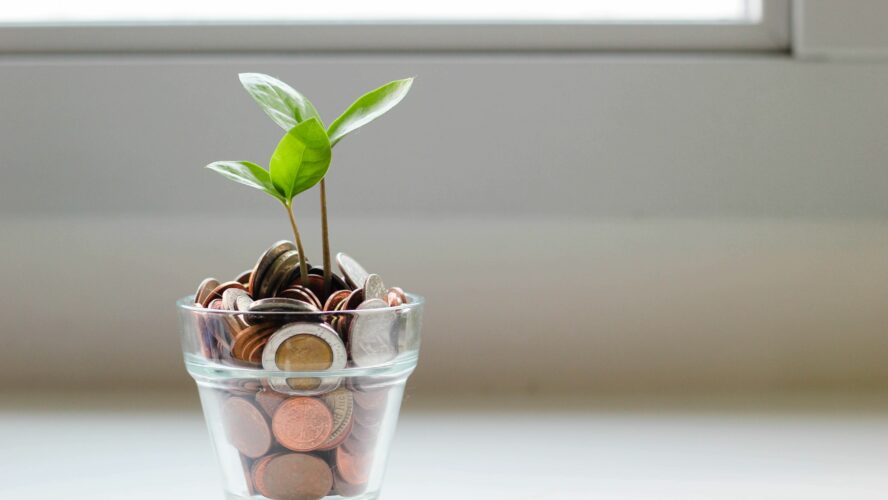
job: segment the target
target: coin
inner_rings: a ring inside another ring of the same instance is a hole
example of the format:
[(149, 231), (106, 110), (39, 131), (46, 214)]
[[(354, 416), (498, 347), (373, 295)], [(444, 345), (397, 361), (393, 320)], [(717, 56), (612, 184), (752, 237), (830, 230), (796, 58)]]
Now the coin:
[(221, 299), (222, 295), (224, 291), (229, 289), (234, 288), (244, 289), (244, 285), (236, 281), (229, 281), (218, 285), (211, 291), (205, 299), (205, 303), (215, 299)]
[(224, 291), (222, 295), (222, 301), (225, 310), (234, 311), (238, 310), (237, 303), (239, 299), (245, 299), (252, 301), (245, 289), (239, 288), (229, 288)]
[(321, 445), (319, 449), (328, 450), (336, 447), (345, 439), (352, 424), (352, 419), (354, 408), (352, 392), (344, 388), (340, 388), (325, 395), (321, 398), (331, 411), (333, 416), (333, 429), (327, 441)]
[(335, 455), (337, 472), (344, 481), (351, 484), (364, 484), (369, 480), (370, 472), (372, 465), (372, 459), (369, 455), (357, 454), (350, 452), (342, 446), (336, 449)]
[(211, 291), (219, 285), (219, 281), (214, 278), (205, 278), (199, 285), (194, 297), (194, 303), (200, 304), (204, 307), (206, 307), (205, 302)]
[(356, 456), (371, 455), (376, 443), (376, 432), (371, 433), (371, 439), (365, 441), (357, 437), (354, 431), (359, 425), (356, 420), (352, 433), (349, 436), (339, 447)]
[(258, 289), (261, 281), (270, 267), (279, 256), (288, 251), (296, 250), (296, 246), (290, 241), (283, 240), (275, 243), (261, 255), (251, 273), (248, 289), (255, 298), (265, 298), (257, 295)]
[(246, 286), (249, 284), (250, 278), (252, 273), (252, 269), (248, 269), (240, 273), (235, 279), (235, 281), (239, 282)]
[(338, 473), (334, 473), (334, 489), (335, 493), (343, 497), (353, 497), (362, 494), (366, 489), (367, 485), (366, 483), (358, 484), (352, 484), (344, 481)]
[(324, 460), (311, 455), (300, 453), (287, 453), (276, 455), (259, 461), (253, 468), (253, 480), (257, 490), (264, 496), (273, 500), (317, 500), (326, 496), (333, 487), (333, 475), (331, 470)]
[(238, 397), (233, 397), (226, 400), (222, 406), (223, 420), (225, 427), (228, 442), (244, 455), (251, 458), (258, 458), (265, 454), (272, 447), (272, 436), (264, 416), (257, 407), (245, 399)]
[(269, 462), (276, 457), (281, 455), (284, 453), (274, 453), (265, 456), (257, 460), (255, 460), (251, 467), (251, 482), (253, 486), (260, 494), (264, 494), (263, 491), (265, 484), (264, 478), (266, 469)]
[(247, 311), (251, 313), (272, 312), (294, 312), (292, 313), (320, 312), (313, 304), (290, 298), (276, 297), (254, 300), (248, 307)]
[(387, 401), (388, 393), (388, 389), (373, 389), (375, 390), (361, 391), (356, 391), (353, 393), (354, 403), (361, 408), (370, 410), (377, 409), (384, 407)]
[(363, 284), (364, 294), (364, 300), (377, 299), (383, 299), (386, 292), (386, 289), (381, 277), (376, 274), (369, 274)]
[(282, 289), (292, 282), (293, 278), (299, 274), (299, 252), (294, 250), (286, 252), (277, 258), (267, 272), (259, 286), (260, 288), (260, 295), (264, 297), (270, 297), (274, 296)]
[(276, 330), (278, 326), (270, 324), (258, 324), (237, 332), (231, 345), (231, 354), (236, 359), (244, 361), (248, 360), (253, 348), (261, 341), (271, 336)]
[(287, 396), (267, 388), (265, 388), (255, 394), (255, 400), (259, 407), (264, 411), (267, 416), (271, 417), (282, 402), (287, 399)]
[(333, 417), (330, 411), (324, 403), (317, 399), (309, 397), (292, 397), (283, 402), (276, 410), (272, 419), (272, 431), (274, 436), (281, 445), (293, 451), (309, 451), (317, 449), (328, 439), (333, 429)]
[(364, 302), (364, 293), (363, 289), (359, 288), (353, 291), (349, 296), (344, 306), (343, 310), (351, 311), (357, 309), (360, 304)]
[(348, 285), (352, 288), (357, 288), (363, 285), (369, 273), (356, 261), (351, 257), (344, 253), (341, 252), (336, 255), (336, 260), (339, 268)]
[[(331, 279), (330, 293), (341, 290), (346, 290), (350, 289), (349, 285), (338, 275), (334, 272), (331, 271), (330, 275)], [(310, 275), (320, 276), (323, 277), (324, 271), (323, 267), (315, 266), (310, 269), (308, 273)]]
[(332, 293), (328, 298), (323, 307), (323, 311), (331, 311), (335, 310), (337, 305), (344, 300), (347, 299), (351, 292), (347, 290), (339, 290)]
[(319, 301), (325, 301), (329, 294), (325, 293), (324, 286), (324, 280), (322, 276), (312, 275), (308, 275), (305, 285), (308, 289), (312, 291), (316, 297), (318, 297)]
[(324, 324), (299, 322), (289, 324), (279, 329), (270, 339), (263, 353), (262, 360), (263, 368), (270, 370), (299, 371), (306, 371), (330, 369), (341, 369), (345, 367), (347, 362), (347, 352), (339, 337), (334, 330)]
[(349, 348), (352, 359), (357, 366), (371, 366), (381, 364), (392, 360), (397, 354), (397, 346), (393, 337), (393, 329), (397, 321), (397, 317), (393, 311), (372, 311), (376, 309), (387, 309), (387, 304), (380, 299), (372, 299), (362, 303), (356, 310), (364, 312), (353, 316), (349, 331)]
[(404, 304), (408, 301), (405, 293), (400, 288), (396, 287), (390, 287), (386, 292), (384, 298), (387, 304), (391, 307), (396, 307)]
[(320, 301), (314, 293), (309, 289), (300, 285), (291, 285), (289, 288), (277, 294), (278, 297), (289, 298), (302, 301), (314, 305), (317, 309), (321, 309), (322, 306)]

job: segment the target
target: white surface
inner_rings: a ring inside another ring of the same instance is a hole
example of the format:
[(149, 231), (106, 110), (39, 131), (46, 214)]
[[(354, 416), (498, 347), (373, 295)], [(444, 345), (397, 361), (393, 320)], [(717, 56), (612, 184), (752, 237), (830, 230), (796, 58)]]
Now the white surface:
[[(870, 398), (790, 401), (780, 398), (754, 402), (721, 404), (638, 404), (624, 401), (587, 407), (550, 400), (531, 406), (521, 402), (492, 402), (469, 405), (460, 410), (437, 405), (410, 404), (397, 433), (382, 498), (391, 500), (602, 498), (698, 499), (883, 498), (888, 488), (888, 407), (883, 396)], [(49, 409), (50, 397), (36, 397), (24, 403), (5, 407), (0, 414), (0, 465), (0, 498), (59, 499), (73, 500), (106, 498), (134, 500), (153, 499), (217, 500), (221, 498), (207, 434), (190, 398), (177, 410), (175, 400), (156, 410), (150, 403), (118, 400), (68, 400), (66, 409)]]

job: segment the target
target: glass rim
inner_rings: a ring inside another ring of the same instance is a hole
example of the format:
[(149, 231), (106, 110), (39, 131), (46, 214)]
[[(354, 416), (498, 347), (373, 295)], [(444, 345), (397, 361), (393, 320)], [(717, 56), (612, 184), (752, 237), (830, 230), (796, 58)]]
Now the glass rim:
[(199, 305), (195, 305), (193, 294), (185, 296), (176, 301), (177, 308), (191, 313), (208, 314), (224, 316), (231, 315), (236, 315), (253, 314), (273, 317), (278, 316), (297, 317), (301, 316), (310, 317), (316, 317), (320, 314), (325, 315), (346, 315), (369, 314), (397, 311), (407, 311), (420, 308), (424, 305), (425, 301), (424, 297), (413, 293), (404, 292), (410, 298), (410, 302), (397, 306), (389, 306), (382, 308), (365, 309), (361, 310), (357, 309), (351, 309), (332, 311), (265, 311), (257, 312), (222, 310), (205, 308)]

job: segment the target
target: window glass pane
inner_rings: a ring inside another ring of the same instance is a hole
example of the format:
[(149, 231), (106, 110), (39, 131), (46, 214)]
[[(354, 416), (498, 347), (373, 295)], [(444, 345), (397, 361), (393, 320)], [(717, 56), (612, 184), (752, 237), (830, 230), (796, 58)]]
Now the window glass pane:
[(17, 23), (213, 21), (423, 21), (431, 22), (450, 21), (507, 22), (511, 21), (624, 22), (753, 22), (758, 20), (761, 0), (537, 0), (529, 1), (507, 0), (334, 0), (327, 2), (309, 2), (297, 0), (267, 0), (256, 2), (221, 2), (217, 0), (161, 0), (139, 1), (103, 0), (29, 0), (25, 2), (10, 2), (0, 10), (0, 23)]

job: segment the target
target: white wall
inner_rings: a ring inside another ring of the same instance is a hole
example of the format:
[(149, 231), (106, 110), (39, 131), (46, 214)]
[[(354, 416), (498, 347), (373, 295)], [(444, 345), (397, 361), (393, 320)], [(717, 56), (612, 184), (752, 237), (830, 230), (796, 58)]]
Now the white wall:
[[(237, 71), (262, 71), (280, 76), (310, 96), (328, 121), (358, 93), (397, 76), (418, 75), (414, 91), (397, 111), (338, 145), (329, 179), (334, 247), (349, 251), (390, 281), (429, 296), (423, 358), (414, 382), (427, 390), (658, 390), (876, 386), (888, 377), (885, 296), (888, 291), (886, 89), (888, 67), (880, 63), (809, 64), (784, 57), (599, 55), (195, 56), (6, 56), (0, 60), (0, 272), (7, 284), (0, 293), (0, 385), (9, 388), (90, 384), (188, 386), (179, 358), (173, 303), (207, 274), (230, 275), (248, 267), (267, 244), (288, 234), (284, 214), (263, 196), (220, 179), (200, 167), (216, 159), (266, 159), (279, 133), (238, 87)], [(312, 194), (298, 205), (311, 248), (317, 248), (316, 200)]]

